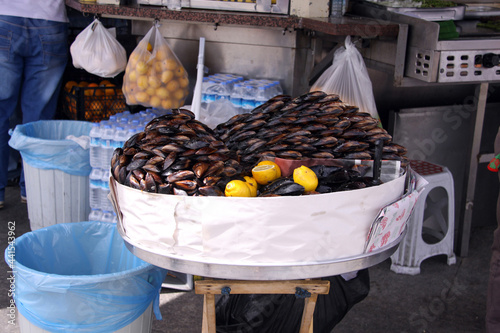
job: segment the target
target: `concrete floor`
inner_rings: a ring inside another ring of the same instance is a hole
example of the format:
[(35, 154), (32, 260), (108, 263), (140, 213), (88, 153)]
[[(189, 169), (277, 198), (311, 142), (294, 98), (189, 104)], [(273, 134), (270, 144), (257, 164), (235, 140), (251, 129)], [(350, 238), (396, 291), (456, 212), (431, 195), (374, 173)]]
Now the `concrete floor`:
[[(421, 264), (421, 274), (414, 276), (396, 274), (390, 271), (390, 259), (370, 269), (370, 293), (363, 301), (355, 305), (342, 321), (336, 326), (333, 332), (338, 333), (367, 332), (375, 333), (380, 332), (388, 333), (395, 332), (425, 332), (454, 333), (483, 332), (489, 263), (491, 253), (492, 235), (496, 224), (492, 215), (492, 221), (479, 227), (473, 227), (471, 237), (469, 255), (464, 258), (457, 258), (457, 263), (448, 267), (445, 256), (439, 256), (427, 259)], [(160, 298), (163, 321), (154, 321), (152, 332), (184, 333), (201, 332), (202, 310), (203, 297), (191, 291), (181, 291), (170, 289), (163, 289)], [(4, 209), (0, 211), (0, 242), (2, 251), (7, 247), (8, 235), (8, 222), (15, 222), (15, 233), (17, 237), (30, 230), (26, 204), (21, 204), (19, 198), (19, 188), (8, 186), (6, 194), (6, 204)], [(9, 324), (8, 267), (2, 260), (0, 271), (0, 283), (2, 291), (0, 295), (0, 331), (7, 333), (20, 332), (18, 325)]]

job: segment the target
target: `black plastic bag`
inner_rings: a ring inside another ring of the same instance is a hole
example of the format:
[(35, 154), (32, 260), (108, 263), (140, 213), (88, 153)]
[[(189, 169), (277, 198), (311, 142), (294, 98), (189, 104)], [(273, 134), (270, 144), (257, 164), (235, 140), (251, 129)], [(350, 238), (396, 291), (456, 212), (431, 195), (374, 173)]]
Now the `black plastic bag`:
[[(216, 332), (221, 333), (244, 333), (248, 332), (259, 333), (288, 333), (299, 332), (304, 304), (304, 299), (295, 295), (269, 294), (240, 294), (236, 295), (223, 295), (216, 304)], [(318, 296), (314, 313), (314, 333), (321, 333), (330, 332), (344, 317), (353, 306), (361, 301), (368, 295), (370, 287), (369, 274), (367, 269), (358, 272), (357, 276), (347, 282), (340, 276), (334, 276), (322, 278), (330, 281), (330, 289), (328, 294)]]

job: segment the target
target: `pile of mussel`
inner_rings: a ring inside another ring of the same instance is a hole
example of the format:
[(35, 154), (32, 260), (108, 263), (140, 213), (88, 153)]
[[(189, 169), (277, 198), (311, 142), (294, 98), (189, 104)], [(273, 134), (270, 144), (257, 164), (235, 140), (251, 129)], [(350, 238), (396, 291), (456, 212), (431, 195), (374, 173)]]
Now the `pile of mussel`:
[(316, 91), (307, 93), (295, 98), (285, 95), (280, 95), (275, 97), (248, 113), (238, 114), (215, 128), (215, 134), (223, 140), (229, 149), (236, 152), (240, 162), (245, 168), (254, 164), (264, 157), (277, 157), (289, 159), (317, 158), (336, 159), (373, 159), (375, 142), (380, 139), (383, 144), (383, 152), (382, 159), (391, 160), (400, 160), (403, 166), (408, 162), (405, 156), (406, 148), (392, 142), (392, 136), (384, 129), (378, 126), (379, 122), (368, 113), (360, 112), (358, 107), (345, 104), (340, 100), (338, 95)]
[[(392, 137), (378, 125), (378, 120), (352, 106), (343, 103), (337, 95), (316, 91), (294, 98), (284, 95), (276, 96), (250, 112), (237, 115), (213, 129), (195, 119), (193, 112), (177, 108), (169, 114), (155, 118), (145, 126), (145, 130), (130, 137), (122, 147), (115, 150), (111, 162), (112, 175), (119, 183), (148, 192), (180, 195), (223, 196), (226, 184), (232, 179), (246, 175), (262, 158), (277, 157), (289, 159), (319, 158), (324, 159), (373, 159), (375, 143), (382, 143), (382, 159), (399, 160), (404, 167), (407, 163), (405, 148), (392, 142)], [(317, 192), (322, 193), (360, 188), (377, 184), (373, 180), (366, 178), (352, 170), (322, 166), (314, 168), (320, 182)], [(260, 190), (261, 195), (291, 195), (300, 194), (300, 187), (283, 180)]]
[(113, 177), (120, 183), (134, 188), (149, 192), (167, 194), (183, 195), (224, 196), (224, 186), (231, 177), (241, 173), (242, 169), (234, 155), (209, 127), (195, 119), (194, 114), (187, 110), (180, 109), (154, 119), (146, 125), (144, 131), (134, 135), (126, 141), (122, 148), (117, 148), (114, 152), (111, 163)]

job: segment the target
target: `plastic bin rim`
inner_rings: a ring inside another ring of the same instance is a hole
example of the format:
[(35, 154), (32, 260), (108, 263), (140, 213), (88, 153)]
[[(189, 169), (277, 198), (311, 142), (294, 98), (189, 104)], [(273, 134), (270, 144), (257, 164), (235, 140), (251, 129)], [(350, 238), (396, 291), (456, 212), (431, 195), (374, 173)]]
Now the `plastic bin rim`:
[[(37, 275), (49, 275), (53, 279), (73, 280), (83, 283), (88, 282), (89, 279), (93, 282), (105, 282), (109, 280), (116, 280), (116, 277), (123, 278), (137, 275), (156, 267), (149, 263), (145, 262), (139, 266), (125, 271), (105, 274), (97, 274), (91, 275), (87, 274), (83, 275), (64, 275), (44, 272), (35, 270), (24, 265), (15, 260), (14, 261), (14, 266), (10, 267), (14, 272), (19, 271), (25, 271)], [(114, 223), (106, 222), (85, 221), (83, 222), (73, 222), (57, 224), (33, 231), (30, 233), (35, 233), (54, 228), (59, 228), (63, 225), (88, 224), (95, 224), (114, 225)], [(20, 240), (26, 237), (29, 237), (28, 233), (15, 239), (14, 243), (7, 246), (5, 250), (5, 260), (9, 266), (12, 261), (9, 257), (9, 248), (13, 245), (15, 250), (15, 244)]]
[(32, 126), (36, 126), (40, 124), (47, 123), (56, 123), (54, 122), (65, 124), (63, 123), (68, 123), (77, 124), (75, 123), (88, 124), (89, 127), (93, 126), (92, 125), (92, 123), (87, 121), (75, 120), (37, 120), (39, 121), (28, 122), (28, 123), (16, 125), (16, 126), (13, 131), (20, 131), (21, 134), (25, 136), (30, 138), (34, 138), (41, 141), (49, 143), (55, 143), (66, 142), (70, 141), (73, 142), (72, 140), (68, 139), (48, 139), (27, 135), (25, 130), (23, 129), (27, 125)]

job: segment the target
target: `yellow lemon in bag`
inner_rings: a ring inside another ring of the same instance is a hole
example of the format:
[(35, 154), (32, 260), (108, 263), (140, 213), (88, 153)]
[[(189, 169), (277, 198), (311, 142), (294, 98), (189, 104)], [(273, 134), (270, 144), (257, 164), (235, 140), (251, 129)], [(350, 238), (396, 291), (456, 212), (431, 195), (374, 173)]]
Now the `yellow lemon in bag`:
[(270, 183), (278, 178), (279, 178), (280, 171), (278, 171), (279, 167), (272, 165), (266, 164), (268, 165), (259, 165), (255, 166), (252, 170), (252, 175), (256, 182), (261, 185), (265, 185)]
[(247, 184), (247, 183), (241, 180), (232, 180), (226, 184), (225, 191), (225, 196), (230, 197), (251, 197), (251, 190)]
[(276, 167), (278, 175), (278, 178), (281, 177), (281, 170), (277, 163), (274, 162), (269, 160), (265, 160), (258, 163), (257, 166), (262, 165), (274, 165)]
[(318, 180), (317, 176), (314, 172), (314, 171), (309, 168), (305, 166), (301, 166), (293, 170), (293, 181), (303, 186), (304, 187), (306, 192), (310, 192), (315, 190), (317, 188), (318, 184)]

